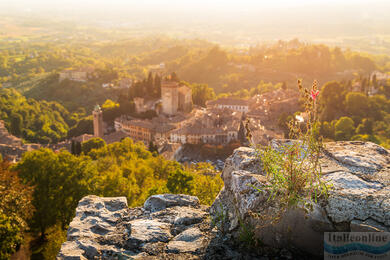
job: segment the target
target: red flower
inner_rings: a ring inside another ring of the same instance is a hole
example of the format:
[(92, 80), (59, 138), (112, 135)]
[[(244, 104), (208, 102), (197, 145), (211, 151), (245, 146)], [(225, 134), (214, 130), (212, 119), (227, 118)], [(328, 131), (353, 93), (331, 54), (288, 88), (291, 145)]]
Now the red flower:
[(311, 92), (311, 96), (314, 101), (315, 101), (318, 95), (319, 95), (319, 91), (317, 90), (312, 90)]

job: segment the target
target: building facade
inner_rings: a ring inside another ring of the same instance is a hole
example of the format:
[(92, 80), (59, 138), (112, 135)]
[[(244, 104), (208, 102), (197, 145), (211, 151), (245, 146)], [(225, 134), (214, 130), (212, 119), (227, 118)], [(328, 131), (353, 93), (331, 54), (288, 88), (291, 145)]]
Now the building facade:
[(170, 81), (163, 81), (161, 86), (162, 108), (162, 113), (169, 115), (174, 115), (180, 111), (185, 112), (190, 112), (192, 109), (192, 90), (188, 87), (184, 85), (180, 85), (178, 82)]
[(151, 120), (128, 119), (124, 117), (119, 117), (114, 122), (116, 132), (117, 131), (121, 131), (127, 134), (131, 138), (135, 141), (141, 141), (148, 145), (152, 140), (152, 142), (158, 139), (169, 139), (170, 133), (175, 127), (174, 125), (169, 123), (160, 121), (158, 118)]
[(81, 68), (83, 69), (71, 70), (73, 69), (68, 69), (63, 71), (59, 73), (59, 80), (60, 82), (66, 79), (79, 82), (85, 82), (89, 79), (93, 77), (94, 71), (94, 69), (92, 68)]
[(249, 111), (249, 102), (246, 100), (241, 99), (225, 98), (221, 98), (219, 99), (206, 102), (207, 107), (210, 108), (217, 108), (222, 109), (226, 108), (235, 111), (246, 113)]

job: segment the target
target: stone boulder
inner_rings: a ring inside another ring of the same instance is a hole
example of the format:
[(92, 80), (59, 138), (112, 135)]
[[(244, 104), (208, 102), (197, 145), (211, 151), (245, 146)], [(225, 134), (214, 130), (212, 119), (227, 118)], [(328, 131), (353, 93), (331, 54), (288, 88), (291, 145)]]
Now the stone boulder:
[(170, 207), (177, 206), (184, 206), (199, 207), (200, 203), (198, 198), (194, 196), (191, 196), (179, 194), (163, 194), (159, 195), (154, 195), (150, 197), (145, 201), (144, 205), (144, 209), (148, 210), (152, 212), (159, 211)]
[(239, 252), (231, 245), (229, 237), (222, 237), (211, 224), (207, 206), (200, 205), (197, 197), (182, 195), (165, 194), (152, 196), (145, 202), (144, 207), (128, 208), (126, 197), (104, 198), (93, 196), (86, 196), (79, 202), (74, 219), (70, 224), (67, 235), (67, 241), (63, 243), (56, 259), (180, 259), (252, 259), (253, 257), (249, 255), (245, 257), (246, 252)]
[(296, 209), (285, 212), (277, 222), (270, 225), (268, 219), (274, 217), (278, 210), (277, 201), (268, 200), (270, 194), (266, 192), (261, 193), (251, 186), (261, 187), (266, 191), (267, 180), (261, 166), (261, 162), (254, 149), (242, 147), (235, 150), (233, 154), (226, 160), (222, 175), (224, 186), (212, 206), (210, 211), (213, 216), (222, 219), (220, 229), (238, 236), (240, 226), (245, 225), (251, 228), (254, 232), (255, 237), (267, 245), (274, 247), (296, 249), (314, 256), (323, 255), (323, 233), (329, 231), (389, 231), (390, 225), (390, 158), (389, 151), (378, 145), (367, 142), (334, 142), (325, 144), (325, 150), (321, 159), (322, 175), (323, 180), (330, 182), (333, 186), (327, 199), (323, 199), (313, 206), (313, 210), (306, 214), (302, 209)]

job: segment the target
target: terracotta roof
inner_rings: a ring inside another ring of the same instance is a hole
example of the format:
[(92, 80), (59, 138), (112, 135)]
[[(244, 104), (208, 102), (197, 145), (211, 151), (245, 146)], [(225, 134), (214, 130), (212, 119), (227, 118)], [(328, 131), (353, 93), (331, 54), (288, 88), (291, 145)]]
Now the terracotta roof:
[(124, 138), (129, 137), (129, 135), (121, 131), (117, 131), (110, 134), (103, 136), (103, 140), (108, 144), (114, 143), (115, 142), (119, 142)]
[(149, 121), (145, 120), (133, 120), (126, 122), (127, 125), (134, 126), (138, 126), (138, 127), (150, 129), (154, 127), (153, 126)]
[(176, 128), (175, 127), (175, 126), (168, 124), (167, 125), (157, 124), (159, 125), (155, 125), (154, 130), (155, 132), (164, 133), (168, 132)]

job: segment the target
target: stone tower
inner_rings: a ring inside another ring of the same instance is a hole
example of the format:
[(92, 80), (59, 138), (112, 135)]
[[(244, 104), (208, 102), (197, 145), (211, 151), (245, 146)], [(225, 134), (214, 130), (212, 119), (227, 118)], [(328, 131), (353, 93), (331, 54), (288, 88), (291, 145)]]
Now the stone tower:
[(93, 115), (93, 121), (94, 137), (103, 137), (103, 112), (99, 105), (96, 105), (92, 113)]
[(163, 81), (162, 84), (161, 88), (162, 104), (162, 112), (169, 115), (172, 115), (177, 113), (179, 106), (179, 101), (178, 103), (179, 95), (178, 91), (179, 89), (179, 85), (177, 82), (171, 81)]

